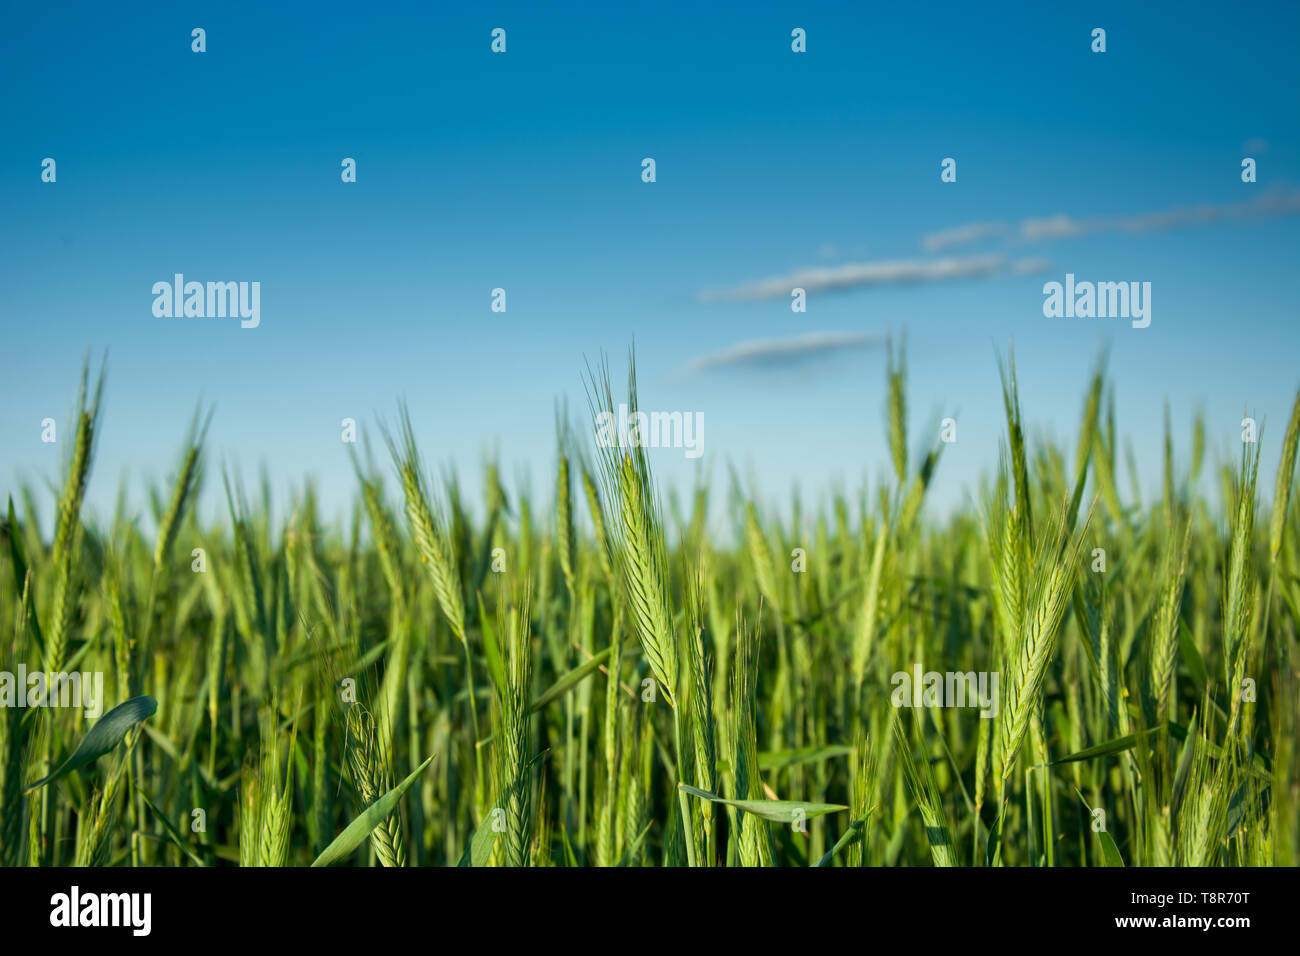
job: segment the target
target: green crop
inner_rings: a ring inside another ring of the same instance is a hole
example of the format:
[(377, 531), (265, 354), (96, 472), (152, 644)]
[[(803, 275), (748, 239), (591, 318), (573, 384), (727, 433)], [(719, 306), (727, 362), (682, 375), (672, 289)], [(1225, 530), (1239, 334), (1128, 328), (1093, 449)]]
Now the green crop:
[[(0, 858), (2, 865), (738, 866), (1295, 865), (1300, 859), (1300, 765), (1296, 760), (1300, 601), (1300, 508), (1291, 492), (1300, 427), (1300, 395), (1285, 431), (1271, 504), (1256, 494), (1260, 446), (1250, 441), (1221, 470), (1217, 501), (1201, 491), (1206, 426), (1198, 420), (1181, 474), (1166, 413), (1163, 494), (1148, 506), (1120, 494), (1113, 392), (1102, 363), (1090, 379), (1073, 448), (1030, 439), (1013, 361), (1002, 366), (1006, 430), (1000, 464), (971, 505), (937, 521), (924, 506), (944, 442), (909, 448), (905, 355), (890, 349), (882, 407), (889, 456), (878, 487), (779, 515), (739, 488), (719, 502), (702, 485), (687, 506), (662, 495), (647, 447), (596, 447), (590, 432), (559, 415), (553, 491), (540, 498), (503, 486), (496, 461), (486, 463), (482, 498), (471, 507), (454, 473), (430, 473), (407, 410), (385, 434), (388, 456), (355, 456), (357, 491), (350, 524), (323, 524), (309, 483), (286, 515), (273, 516), (267, 490), (250, 502), (236, 475), (223, 475), (226, 517), (206, 523), (196, 513), (207, 464), (205, 417), (196, 415), (169, 488), (151, 488), (152, 522), (120, 510), (105, 527), (83, 522), (82, 508), (101, 431), (103, 382), (83, 373), (68, 459), (46, 530), (29, 488), (10, 496), (0, 533)], [(77, 707), (30, 707), (13, 674), (25, 670), (105, 675), (101, 717)], [(603, 362), (586, 381), (591, 416), (638, 403), (634, 361), (622, 395)]]

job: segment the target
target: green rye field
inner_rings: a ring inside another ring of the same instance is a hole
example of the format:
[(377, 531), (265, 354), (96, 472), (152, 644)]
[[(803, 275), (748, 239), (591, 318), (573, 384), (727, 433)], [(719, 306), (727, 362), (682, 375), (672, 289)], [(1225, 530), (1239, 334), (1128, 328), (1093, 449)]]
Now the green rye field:
[[(208, 464), (202, 412), (184, 437), (170, 486), (150, 489), (152, 521), (117, 515), (107, 527), (82, 523), (83, 500), (92, 471), (105, 379), (84, 372), (74, 420), (59, 433), (66, 457), (59, 487), (13, 489), (0, 533), (0, 701), (0, 862), (7, 866), (1166, 866), (1295, 865), (1300, 847), (1297, 622), (1300, 618), (1300, 509), (1292, 494), (1300, 408), (1224, 464), (1207, 463), (1204, 424), (1187, 437), (1166, 433), (1162, 496), (1139, 502), (1137, 476), (1117, 463), (1116, 413), (1103, 362), (1082, 397), (1074, 447), (1030, 442), (1011, 358), (1002, 366), (1006, 421), (999, 468), (972, 496), (978, 505), (932, 521), (924, 504), (945, 445), (907, 435), (904, 359), (890, 351), (881, 405), (893, 461), (847, 463), (891, 476), (858, 496), (837, 496), (822, 514), (794, 502), (778, 516), (731, 482), (729, 494), (669, 498), (654, 481), (652, 448), (596, 446), (590, 419), (637, 397), (633, 360), (625, 383), (602, 362), (585, 381), (591, 414), (558, 423), (554, 467), (537, 499), (506, 489), (492, 461), (472, 494), (414, 437), (436, 429), (399, 411), (359, 456), (351, 521), (324, 525), (309, 483), (286, 515)], [(18, 665), (33, 671), (104, 674), (102, 716), (75, 707), (19, 706)], [(926, 673), (997, 676), (995, 706), (949, 705), (945, 687), (900, 685), (898, 676)], [(1260, 445), (1282, 447), (1272, 501), (1256, 495)], [(194, 505), (200, 488), (226, 508), (223, 520), (201, 524)], [(53, 528), (38, 520), (46, 493), (55, 499)]]

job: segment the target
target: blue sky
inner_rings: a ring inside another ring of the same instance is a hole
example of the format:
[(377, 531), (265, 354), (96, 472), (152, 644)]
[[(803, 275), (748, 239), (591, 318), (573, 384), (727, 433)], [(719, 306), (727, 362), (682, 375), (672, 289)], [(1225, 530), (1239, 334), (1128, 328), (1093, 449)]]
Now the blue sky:
[[(914, 449), (950, 414), (959, 428), (936, 477), (935, 509), (956, 507), (995, 463), (1003, 426), (994, 351), (1014, 343), (1030, 434), (1072, 439), (1092, 358), (1108, 344), (1119, 426), (1155, 488), (1164, 401), (1170, 401), (1181, 461), (1196, 409), (1206, 413), (1212, 457), (1236, 453), (1243, 409), (1266, 421), (1261, 487), (1267, 494), (1300, 369), (1295, 277), (1300, 241), (1300, 73), (1293, 66), (1300, 16), (1292, 3), (1247, 13), (1201, 4), (924, 4), (884, 10), (853, 4), (654, 5), (603, 10), (594, 5), (354, 6), (166, 3), (124, 10), (15, 8), (0, 39), (0, 253), (4, 359), (0, 366), (0, 488), (54, 477), (64, 446), (40, 443), (41, 418), (67, 419), (83, 354), (110, 356), (106, 409), (89, 501), (104, 516), (124, 475), (142, 512), (141, 479), (166, 479), (196, 403), (215, 404), (209, 461), (238, 468), (250, 482), (263, 464), (281, 497), (314, 474), (329, 514), (343, 515), (355, 487), (338, 422), (356, 417), (364, 439), (407, 398), (426, 457), (476, 488), (484, 451), (498, 452), (509, 480), (529, 473), (534, 493), (551, 495), (556, 400), (584, 414), (583, 369), (606, 349), (617, 381), (635, 337), (643, 408), (703, 412), (704, 457), (659, 449), (652, 459), (666, 485), (725, 475), (730, 461), (773, 503), (798, 485), (806, 501), (886, 473), (882, 335), (907, 335)], [(1070, 272), (1082, 280), (1151, 282), (1152, 325), (1137, 330), (1121, 319), (1045, 319), (1042, 286)], [(153, 316), (151, 285), (178, 272), (193, 280), (261, 282), (261, 323)], [(751, 284), (853, 265), (886, 277), (942, 258), (987, 273), (963, 279), (859, 283), (809, 293), (807, 313), (792, 313), (789, 296), (746, 298)], [(792, 361), (787, 340), (818, 333), (860, 336), (867, 344)], [(699, 360), (752, 340), (776, 340), (771, 361), (692, 367)], [(937, 247), (925, 238), (976, 222), (1002, 224), (981, 239)], [(1059, 216), (1067, 237), (1040, 238), (1033, 222)], [(357, 159), (357, 183), (340, 182), (341, 158)], [(957, 159), (957, 183), (940, 182), (942, 158)], [(191, 28), (206, 29), (207, 52), (191, 53)], [(1243, 184), (1239, 164), (1255, 157), (1259, 181)], [(489, 51), (494, 27), (507, 30), (507, 53)], [(807, 53), (790, 51), (792, 28), (807, 30)], [(57, 183), (41, 182), (42, 158), (57, 160)], [(1107, 30), (1105, 54), (1090, 52), (1092, 28)], [(642, 158), (656, 159), (657, 182), (641, 182)], [(489, 310), (495, 287), (507, 289), (507, 312)], [(208, 480), (207, 506), (219, 506), (219, 481)]]

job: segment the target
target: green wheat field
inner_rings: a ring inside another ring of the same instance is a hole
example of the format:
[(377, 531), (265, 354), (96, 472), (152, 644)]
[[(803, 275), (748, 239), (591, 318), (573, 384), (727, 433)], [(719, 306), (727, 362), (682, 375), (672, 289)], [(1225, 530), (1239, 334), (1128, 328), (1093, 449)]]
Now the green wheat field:
[[(909, 461), (904, 357), (890, 350), (881, 405), (893, 461), (876, 463), (888, 481), (810, 514), (795, 500), (778, 515), (743, 493), (666, 497), (651, 474), (655, 449), (597, 446), (589, 421), (624, 400), (636, 410), (635, 360), (615, 383), (606, 361), (588, 372), (583, 427), (557, 415), (555, 470), (537, 499), (507, 491), (490, 461), (475, 497), (432, 461), (403, 407), (359, 455), (351, 522), (323, 525), (309, 483), (286, 514), (273, 516), (268, 489), (249, 495), (236, 475), (207, 468), (204, 413), (184, 436), (171, 486), (150, 489), (151, 521), (119, 515), (104, 528), (82, 523), (83, 498), (91, 475), (105, 378), (84, 372), (59, 487), (14, 490), (0, 532), (0, 663), (6, 671), (103, 673), (105, 706), (97, 719), (77, 707), (0, 707), (0, 862), (7, 866), (1295, 866), (1300, 848), (1296, 633), (1300, 612), (1300, 509), (1290, 493), (1300, 427), (1300, 396), (1283, 433), (1273, 500), (1256, 495), (1260, 447), (1280, 437), (1263, 431), (1231, 461), (1206, 467), (1204, 422), (1185, 438), (1166, 431), (1162, 496), (1140, 503), (1138, 475), (1117, 469), (1114, 403), (1103, 359), (1082, 398), (1075, 448), (1028, 441), (1011, 357), (1001, 363), (1007, 425), (997, 469), (962, 509), (939, 523), (923, 507), (944, 443)], [(982, 718), (978, 706), (896, 706), (895, 673), (998, 674), (996, 715)], [(201, 524), (194, 507), (200, 486), (225, 506), (222, 520)], [(52, 528), (38, 520), (45, 495), (56, 498)]]

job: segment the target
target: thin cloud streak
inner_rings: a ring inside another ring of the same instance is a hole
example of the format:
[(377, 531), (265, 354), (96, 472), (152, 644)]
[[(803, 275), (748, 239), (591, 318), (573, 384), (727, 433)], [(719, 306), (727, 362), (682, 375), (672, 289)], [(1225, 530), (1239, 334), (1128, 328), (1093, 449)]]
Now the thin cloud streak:
[(879, 333), (813, 332), (794, 337), (745, 341), (716, 352), (696, 358), (686, 365), (687, 371), (700, 371), (712, 369), (742, 367), (787, 367), (807, 361), (832, 357), (837, 354), (874, 348), (884, 343), (885, 336)]
[(1024, 241), (1042, 241), (1064, 239), (1109, 232), (1136, 234), (1153, 233), (1233, 221), (1244, 221), (1300, 214), (1300, 190), (1280, 190), (1266, 193), (1251, 200), (1225, 204), (1205, 203), (1134, 215), (1077, 219), (1065, 214), (1024, 219), (1014, 226), (1007, 223), (981, 222), (946, 229), (924, 236), (921, 243), (929, 252), (1005, 234), (1014, 234)]
[(969, 243), (1003, 235), (1009, 230), (1007, 224), (1000, 222), (976, 222), (942, 230), (924, 237), (923, 244), (927, 251), (934, 252), (949, 246)]
[(933, 260), (895, 260), (847, 264), (835, 267), (806, 268), (786, 275), (766, 278), (726, 290), (705, 290), (699, 294), (701, 301), (747, 301), (790, 297), (794, 289), (802, 287), (808, 294), (870, 286), (935, 282), (989, 275), (997, 272), (1004, 266), (1005, 258), (999, 255), (971, 257), (951, 257)]

